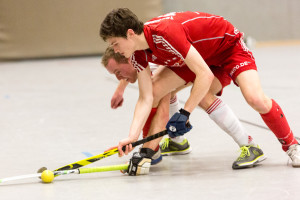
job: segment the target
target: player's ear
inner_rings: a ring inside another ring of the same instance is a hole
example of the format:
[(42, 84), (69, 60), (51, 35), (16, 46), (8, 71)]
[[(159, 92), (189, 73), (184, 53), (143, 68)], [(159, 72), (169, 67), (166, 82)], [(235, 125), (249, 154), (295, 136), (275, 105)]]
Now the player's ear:
[(127, 38), (130, 38), (135, 35), (135, 33), (132, 29), (128, 29), (127, 32)]

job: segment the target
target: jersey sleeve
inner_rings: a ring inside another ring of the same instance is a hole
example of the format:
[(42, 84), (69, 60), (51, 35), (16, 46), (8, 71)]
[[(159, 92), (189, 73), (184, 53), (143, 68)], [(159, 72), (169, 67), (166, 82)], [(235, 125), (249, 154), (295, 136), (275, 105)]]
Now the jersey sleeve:
[(157, 35), (156, 38), (157, 40), (161, 40), (165, 49), (166, 50), (177, 56), (181, 59), (184, 60), (186, 57), (191, 45), (188, 34), (184, 28), (181, 23), (169, 23), (161, 34), (161, 36)]
[(137, 71), (138, 73), (144, 70), (148, 65), (148, 60), (147, 55), (145, 51), (136, 51), (131, 55), (130, 60), (130, 61), (132, 65)]

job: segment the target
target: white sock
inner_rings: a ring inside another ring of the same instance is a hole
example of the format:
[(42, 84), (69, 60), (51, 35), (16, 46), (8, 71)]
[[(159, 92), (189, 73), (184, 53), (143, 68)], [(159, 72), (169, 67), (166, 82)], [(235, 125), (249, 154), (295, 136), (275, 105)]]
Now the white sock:
[[(174, 96), (174, 97), (170, 99), (169, 112), (169, 118), (171, 118), (175, 113), (179, 111), (179, 102), (177, 98), (177, 95)], [(183, 141), (185, 138), (185, 136), (177, 136), (179, 137), (171, 138), (171, 140), (177, 143), (179, 143), (183, 142)]]
[(170, 99), (169, 110), (169, 118), (171, 118), (175, 113), (179, 111), (179, 102), (177, 98), (177, 95), (174, 96), (174, 97)]
[(173, 142), (180, 143), (184, 141), (185, 138), (186, 140), (185, 136), (176, 136), (178, 137), (170, 138)]
[(234, 139), (237, 144), (241, 147), (241, 146), (250, 145), (255, 145), (251, 136), (247, 134), (245, 130), (238, 119), (230, 108), (227, 104), (223, 103), (221, 99), (217, 98), (213, 103), (206, 111), (209, 115), (210, 118), (222, 129)]

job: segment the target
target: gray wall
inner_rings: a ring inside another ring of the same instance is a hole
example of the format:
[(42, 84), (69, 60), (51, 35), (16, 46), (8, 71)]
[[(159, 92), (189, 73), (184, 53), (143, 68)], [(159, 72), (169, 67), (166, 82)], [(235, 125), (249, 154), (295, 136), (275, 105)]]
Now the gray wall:
[(258, 41), (292, 40), (300, 40), (300, 0), (184, 0), (162, 0), (163, 3), (164, 13), (175, 11), (197, 11), (206, 12), (222, 16), (232, 23), (236, 28), (245, 33), (246, 36), (252, 36)]

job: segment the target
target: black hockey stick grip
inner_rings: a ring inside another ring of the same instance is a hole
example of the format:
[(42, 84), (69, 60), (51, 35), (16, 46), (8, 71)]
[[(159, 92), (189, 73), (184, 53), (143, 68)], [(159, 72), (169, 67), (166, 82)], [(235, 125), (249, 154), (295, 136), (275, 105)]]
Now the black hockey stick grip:
[[(131, 142), (133, 148), (134, 147), (135, 147), (141, 144), (144, 144), (145, 143), (153, 140), (168, 134), (167, 131), (168, 130), (163, 130), (165, 131), (162, 131), (153, 135), (149, 136), (145, 138), (132, 143)], [(122, 150), (125, 151), (126, 146), (124, 146), (123, 145)]]

